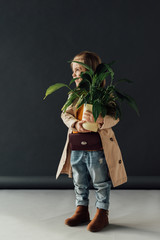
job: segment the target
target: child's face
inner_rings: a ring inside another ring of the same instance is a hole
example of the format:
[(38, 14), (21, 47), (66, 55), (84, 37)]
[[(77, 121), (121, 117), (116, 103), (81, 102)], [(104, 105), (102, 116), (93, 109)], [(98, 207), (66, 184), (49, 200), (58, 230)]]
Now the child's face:
[[(79, 77), (81, 72), (85, 72), (86, 70), (83, 66), (77, 63), (74, 63), (73, 61), (72, 66), (72, 70), (73, 72), (72, 77), (75, 78)], [(76, 86), (77, 88), (79, 84), (82, 80), (82, 78), (77, 79), (75, 81)], [(79, 60), (74, 60), (77, 61)]]

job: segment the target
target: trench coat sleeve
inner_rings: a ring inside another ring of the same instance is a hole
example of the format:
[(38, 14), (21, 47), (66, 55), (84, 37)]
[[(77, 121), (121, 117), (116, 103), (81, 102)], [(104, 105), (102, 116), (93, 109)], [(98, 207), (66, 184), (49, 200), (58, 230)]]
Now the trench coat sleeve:
[(102, 124), (97, 124), (99, 125), (99, 129), (102, 130), (102, 129), (111, 128), (117, 124), (120, 120), (119, 118), (116, 119), (110, 116), (111, 115), (107, 115), (102, 119), (104, 119), (104, 123), (101, 125)]
[(76, 110), (77, 111), (75, 106), (72, 105), (67, 108), (65, 113), (63, 112), (61, 113), (61, 117), (64, 123), (67, 127), (72, 129), (72, 131), (76, 131), (78, 130), (74, 127), (76, 122), (79, 120), (75, 118), (76, 114)]
[(62, 111), (61, 116), (61, 117), (64, 123), (67, 127), (72, 129), (72, 131), (76, 131), (78, 130), (74, 127), (75, 125), (75, 124), (78, 120), (70, 114), (65, 112), (64, 114)]

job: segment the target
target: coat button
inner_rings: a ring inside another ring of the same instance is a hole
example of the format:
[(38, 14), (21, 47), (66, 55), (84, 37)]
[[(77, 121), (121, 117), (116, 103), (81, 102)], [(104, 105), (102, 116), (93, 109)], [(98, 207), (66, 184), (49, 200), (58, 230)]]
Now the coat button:
[(113, 141), (113, 138), (110, 138), (111, 141)]
[(121, 162), (123, 161), (119, 160), (119, 164), (121, 164)]

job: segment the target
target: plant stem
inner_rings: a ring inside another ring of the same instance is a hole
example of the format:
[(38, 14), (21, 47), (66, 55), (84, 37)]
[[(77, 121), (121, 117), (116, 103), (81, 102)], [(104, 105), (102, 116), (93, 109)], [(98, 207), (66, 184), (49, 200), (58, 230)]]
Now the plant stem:
[(73, 90), (69, 87), (66, 85), (67, 89), (68, 88), (78, 96), (76, 97), (81, 97), (75, 92), (73, 91), (75, 90)]

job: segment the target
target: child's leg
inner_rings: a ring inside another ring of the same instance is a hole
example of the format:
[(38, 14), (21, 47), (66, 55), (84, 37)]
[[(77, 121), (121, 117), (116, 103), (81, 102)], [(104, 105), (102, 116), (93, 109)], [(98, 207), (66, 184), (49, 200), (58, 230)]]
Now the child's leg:
[(97, 198), (96, 204), (97, 210), (95, 215), (91, 222), (88, 224), (87, 229), (90, 231), (95, 232), (99, 231), (109, 224), (108, 217), (109, 201), (111, 185), (111, 181), (108, 175), (108, 167), (106, 161), (105, 156), (103, 151), (90, 151), (88, 152), (89, 158), (87, 164), (88, 169), (90, 173), (93, 183), (93, 185), (96, 190), (96, 200)]
[(73, 180), (75, 188), (76, 200), (76, 205), (77, 207), (75, 212), (73, 216), (65, 220), (65, 224), (71, 226), (76, 226), (80, 224), (85, 223), (90, 221), (90, 217), (88, 209), (89, 198), (88, 200), (89, 190), (90, 176), (88, 170), (84, 161), (85, 158), (84, 151), (72, 151), (71, 154), (71, 163), (73, 176)]
[(74, 188), (76, 196), (76, 206), (80, 205), (87, 206), (88, 206), (89, 200), (88, 198), (89, 194), (89, 190), (90, 180), (91, 178), (88, 171), (85, 161), (86, 154), (85, 151), (79, 151), (75, 150), (71, 152), (71, 162), (73, 177), (73, 181), (75, 188)]
[(87, 166), (91, 176), (93, 183), (93, 185), (96, 190), (96, 207), (100, 209), (103, 209), (108, 210), (109, 208), (109, 203), (111, 184), (112, 184), (110, 179), (108, 176), (108, 167), (106, 161), (105, 156), (103, 151), (88, 151), (89, 156)]

